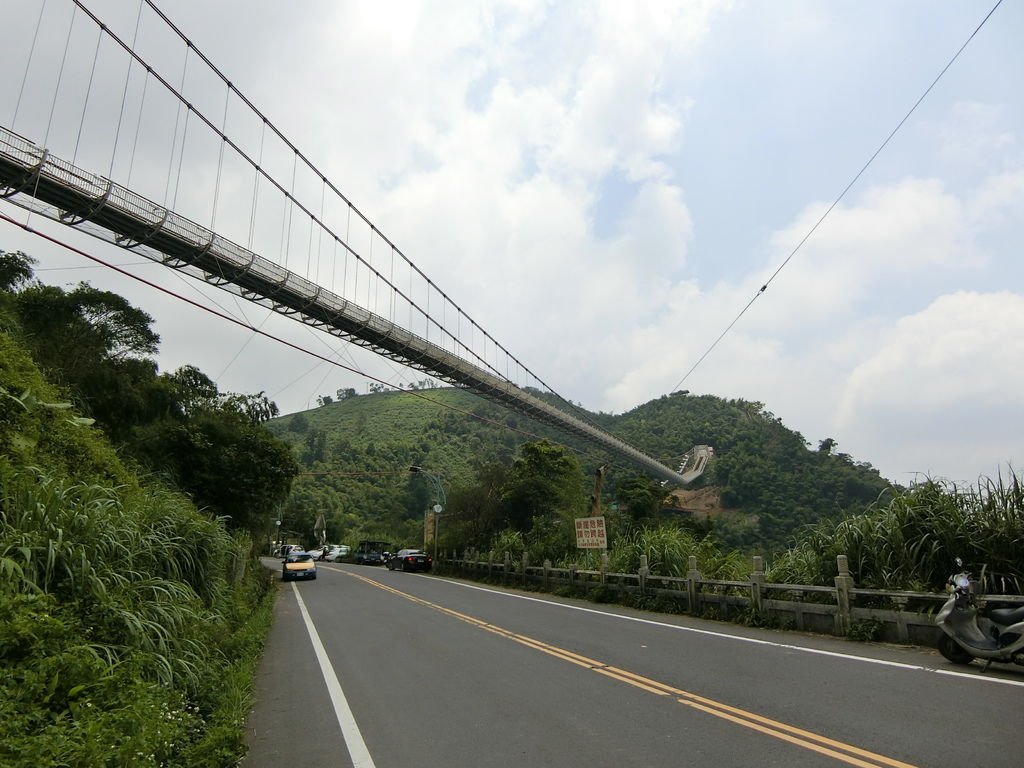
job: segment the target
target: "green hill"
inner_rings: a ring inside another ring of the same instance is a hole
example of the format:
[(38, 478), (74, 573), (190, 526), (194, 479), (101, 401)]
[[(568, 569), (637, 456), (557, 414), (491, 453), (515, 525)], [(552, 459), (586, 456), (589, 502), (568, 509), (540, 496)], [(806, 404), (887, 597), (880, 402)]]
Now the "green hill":
[[(608, 461), (614, 466), (603, 489), (607, 499), (615, 500), (638, 473), (599, 450), (461, 389), (445, 388), (412, 392), (396, 391), (353, 396), (311, 410), (271, 420), (267, 427), (277, 436), (291, 443), (306, 472), (295, 481), (283, 526), (307, 535), (317, 514), (325, 512), (330, 537), (347, 540), (367, 536), (417, 541), (423, 510), (434, 503), (432, 485), (407, 471), (410, 465), (419, 465), (442, 478), (446, 488), (455, 489), (476, 484), (479, 472), (490, 465), (510, 465), (521, 445), (543, 438), (559, 443), (576, 453), (586, 476)], [(586, 418), (671, 465), (696, 444), (714, 445), (717, 456), (697, 486), (712, 489), (711, 527), (729, 544), (764, 550), (782, 547), (805, 525), (859, 511), (885, 493), (890, 486), (871, 465), (831, 451), (833, 440), (812, 450), (800, 434), (788, 429), (759, 403), (679, 393), (653, 400), (619, 416), (585, 413)], [(666, 500), (668, 510), (686, 504)]]

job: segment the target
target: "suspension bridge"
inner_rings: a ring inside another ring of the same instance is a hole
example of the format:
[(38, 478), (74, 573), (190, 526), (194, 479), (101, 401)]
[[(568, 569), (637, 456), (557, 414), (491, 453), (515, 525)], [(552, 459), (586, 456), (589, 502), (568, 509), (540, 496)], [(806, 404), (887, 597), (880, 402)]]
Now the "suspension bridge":
[[(556, 393), (473, 320), (390, 240), (194, 46), (151, 0), (140, 0), (133, 33), (97, 16), (81, 0), (69, 0), (53, 9), (43, 3), (8, 20), (23, 42), (22, 77), (0, 95), (13, 103), (9, 125), (0, 125), (0, 196), (15, 206), (83, 231), (405, 365), (467, 389), (588, 442), (664, 481), (685, 486), (702, 473), (710, 453), (705, 445), (689, 452), (690, 462), (676, 470), (534, 391)], [(142, 50), (139, 32), (144, 19), (173, 38), (180, 57), (181, 77), (159, 71)], [(186, 74), (198, 64), (218, 84), (198, 90)], [(222, 189), (247, 184), (252, 194), (224, 196)], [(306, 270), (291, 267), (306, 251)], [(207, 105), (220, 102), (219, 122)], [(91, 160), (91, 168), (106, 167), (106, 176), (84, 166)], [(32, 228), (7, 215), (8, 222)]]

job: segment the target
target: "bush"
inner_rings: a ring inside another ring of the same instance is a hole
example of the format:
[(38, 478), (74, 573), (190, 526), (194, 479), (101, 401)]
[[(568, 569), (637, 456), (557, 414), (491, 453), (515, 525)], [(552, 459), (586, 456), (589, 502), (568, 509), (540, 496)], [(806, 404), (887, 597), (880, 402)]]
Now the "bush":
[(878, 620), (868, 619), (869, 620), (857, 621), (852, 623), (846, 637), (851, 640), (866, 642), (875, 642), (881, 640), (884, 634), (884, 623)]
[(242, 722), (249, 707), (248, 690), (269, 621), (269, 573), (254, 567), (246, 580), (234, 582), (225, 557), (234, 543), (221, 524), (200, 515), (183, 498), (162, 490), (115, 489), (83, 483), (67, 484), (40, 473), (15, 472), (7, 465), (0, 475), (0, 614), (0, 716), (6, 736), (0, 743), (0, 763), (6, 766), (65, 765), (152, 765), (213, 766), (234, 764), (244, 752)]

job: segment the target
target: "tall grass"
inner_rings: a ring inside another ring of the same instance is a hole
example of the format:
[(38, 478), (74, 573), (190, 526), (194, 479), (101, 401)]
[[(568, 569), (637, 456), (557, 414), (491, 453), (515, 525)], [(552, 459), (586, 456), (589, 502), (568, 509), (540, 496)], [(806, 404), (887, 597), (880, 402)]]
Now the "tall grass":
[[(232, 673), (240, 660), (248, 662), (259, 653), (260, 629), (246, 641), (235, 636), (260, 601), (258, 582), (237, 583), (238, 562), (248, 556), (217, 521), (199, 515), (186, 499), (169, 491), (61, 482), (39, 471), (14, 471), (0, 460), (0, 700), (0, 721), (5, 723), (0, 755), (2, 765), (229, 765), (243, 750), (237, 700), (245, 700), (244, 673)], [(220, 756), (210, 762), (197, 757), (202, 754)]]
[(827, 522), (809, 530), (801, 540), (772, 564), (768, 574), (770, 582), (828, 584), (836, 576), (836, 555), (847, 554), (855, 583), (866, 588), (935, 590), (942, 586), (954, 567), (955, 557), (960, 557), (979, 577), (984, 568), (987, 591), (1024, 594), (1024, 494), (1020, 476), (1010, 470), (1008, 478), (982, 478), (976, 486), (964, 488), (948, 482), (930, 479), (897, 493), (888, 504), (838, 522)]

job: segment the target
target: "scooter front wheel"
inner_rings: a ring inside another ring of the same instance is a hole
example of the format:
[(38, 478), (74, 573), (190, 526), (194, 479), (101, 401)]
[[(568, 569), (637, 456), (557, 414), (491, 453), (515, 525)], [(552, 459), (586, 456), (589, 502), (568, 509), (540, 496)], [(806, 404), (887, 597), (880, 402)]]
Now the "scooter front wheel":
[(942, 656), (954, 664), (965, 665), (970, 664), (974, 658), (948, 635), (943, 632), (938, 641), (938, 649)]

